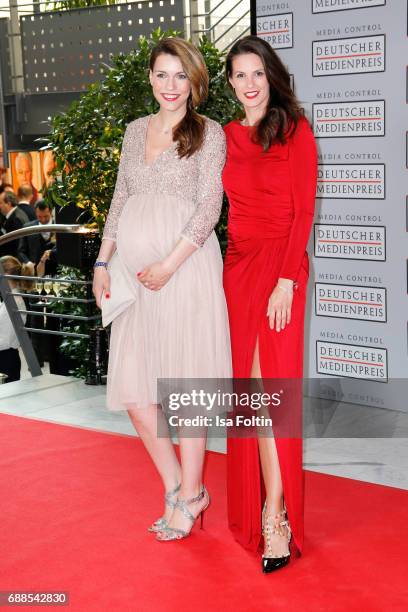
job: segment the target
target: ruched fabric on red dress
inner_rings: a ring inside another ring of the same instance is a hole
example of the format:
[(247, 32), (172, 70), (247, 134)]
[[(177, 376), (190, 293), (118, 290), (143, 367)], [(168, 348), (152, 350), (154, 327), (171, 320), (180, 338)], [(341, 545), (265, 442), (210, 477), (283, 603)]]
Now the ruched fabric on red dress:
[[(308, 120), (301, 118), (297, 127), (284, 144), (275, 144), (266, 152), (251, 140), (251, 129), (234, 120), (224, 128), (227, 140), (227, 158), (223, 174), (224, 188), (229, 199), (228, 244), (224, 267), (224, 285), (227, 301), (230, 325), (234, 378), (249, 378), (258, 337), (262, 379), (284, 378), (301, 379), (303, 375), (303, 341), (306, 288), (309, 272), (309, 263), (306, 249), (314, 213), (317, 173), (317, 154), (315, 141)], [(246, 548), (257, 551), (261, 540), (261, 513), (265, 493), (261, 475), (257, 438), (228, 437), (228, 468), (227, 477), (229, 525), (236, 539)], [(301, 435), (284, 438), (274, 433), (281, 471), (285, 502), (296, 548), (301, 553), (303, 540), (303, 480)], [(283, 331), (277, 332), (270, 329), (267, 313), (268, 300), (279, 278), (288, 278), (296, 282), (292, 307), (292, 320)]]

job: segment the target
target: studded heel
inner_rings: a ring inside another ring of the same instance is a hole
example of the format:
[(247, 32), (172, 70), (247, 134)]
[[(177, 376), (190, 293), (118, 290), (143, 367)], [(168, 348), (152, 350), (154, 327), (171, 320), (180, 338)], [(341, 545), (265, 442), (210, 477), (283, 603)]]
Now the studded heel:
[[(263, 573), (270, 573), (288, 564), (290, 560), (290, 552), (289, 545), (291, 538), (291, 529), (286, 514), (286, 509), (274, 515), (266, 515), (266, 506), (265, 505), (262, 516), (262, 531), (264, 538), (264, 545), (265, 543), (264, 553), (262, 556), (262, 569)], [(286, 539), (288, 544), (287, 551), (282, 555), (276, 555), (273, 551), (271, 541), (271, 535), (278, 535)]]

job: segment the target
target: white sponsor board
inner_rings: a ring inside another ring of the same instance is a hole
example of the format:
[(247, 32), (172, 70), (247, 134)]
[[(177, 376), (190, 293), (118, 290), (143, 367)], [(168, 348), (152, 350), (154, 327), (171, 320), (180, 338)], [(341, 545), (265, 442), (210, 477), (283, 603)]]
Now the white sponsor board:
[(319, 164), (318, 171), (317, 198), (340, 199), (374, 199), (381, 200), (385, 199), (385, 164)]
[(386, 303), (386, 288), (382, 287), (356, 286), (350, 285), (323, 283), (317, 282), (315, 285), (315, 314), (318, 316), (351, 319), (365, 321), (386, 322), (387, 318)]
[(385, 261), (386, 256), (385, 233), (385, 226), (379, 226), (349, 225), (327, 224), (315, 224), (314, 229), (314, 253), (315, 257), (327, 258), (346, 259), (377, 261)]
[(368, 8), (385, 5), (386, 0), (312, 0), (312, 13), (321, 13), (339, 11), (344, 11), (353, 9)]
[(315, 136), (320, 138), (385, 136), (385, 100), (373, 100), (363, 101), (343, 102), (313, 103), (313, 128)]
[(380, 72), (385, 71), (385, 35), (374, 35), (351, 38), (331, 39), (312, 42), (313, 70), (313, 76), (318, 77), (349, 74), (354, 74)]
[[(407, 0), (251, 0), (252, 15), (251, 26), (254, 35), (258, 18), (271, 15), (293, 13), (293, 48), (277, 48), (277, 53), (294, 78), (298, 98), (312, 124), (318, 150), (318, 180), (315, 219), (309, 249), (313, 282), (309, 282), (305, 332), (305, 374), (317, 382), (311, 393), (319, 397), (326, 387), (344, 401), (408, 412), (407, 391), (401, 391), (396, 381), (408, 380), (407, 290), (408, 276), (407, 242), (408, 232), (408, 192), (407, 188), (408, 136)], [(383, 365), (374, 373), (340, 371), (355, 366), (371, 366), (328, 359), (320, 359), (318, 375), (316, 363), (316, 340), (386, 348), (389, 357), (388, 384), (384, 384)], [(330, 372), (324, 363), (335, 363)], [(332, 373), (339, 377), (330, 381)]]
[(326, 374), (330, 376), (339, 376), (349, 378), (356, 378), (383, 382), (387, 382), (388, 378), (387, 367), (387, 349), (359, 345), (347, 344), (323, 341), (316, 341), (316, 356), (317, 372), (321, 374)]
[(255, 0), (256, 7), (255, 12), (257, 16), (263, 15), (269, 15), (273, 14), (277, 12), (283, 12), (292, 10), (292, 0), (259, 0)]
[(258, 17), (256, 21), (257, 32), (257, 36), (265, 40), (275, 49), (289, 48), (293, 47), (293, 13), (286, 13), (284, 14), (280, 14)]

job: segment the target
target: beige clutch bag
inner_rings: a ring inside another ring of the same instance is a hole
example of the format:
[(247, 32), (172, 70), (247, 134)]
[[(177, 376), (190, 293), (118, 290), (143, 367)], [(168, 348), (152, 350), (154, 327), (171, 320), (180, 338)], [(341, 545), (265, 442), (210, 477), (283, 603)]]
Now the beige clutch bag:
[(110, 277), (110, 298), (106, 298), (103, 293), (101, 300), (102, 318), (102, 323), (105, 328), (108, 325), (119, 315), (131, 305), (137, 298), (135, 287), (136, 281), (132, 281), (130, 274), (120, 261), (117, 250), (111, 258), (107, 267)]

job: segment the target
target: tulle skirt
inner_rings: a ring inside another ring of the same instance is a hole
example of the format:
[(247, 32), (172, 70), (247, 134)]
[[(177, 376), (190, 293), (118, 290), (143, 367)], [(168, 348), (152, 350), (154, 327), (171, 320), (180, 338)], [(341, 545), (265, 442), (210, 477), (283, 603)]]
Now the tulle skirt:
[(144, 194), (130, 197), (124, 207), (119, 221), (117, 239), (117, 256), (134, 299), (112, 322), (110, 342), (107, 390), (107, 407), (111, 410), (123, 410), (134, 404), (141, 408), (160, 401), (157, 391), (157, 379), (208, 379), (227, 378), (231, 377), (231, 361), (228, 317), (222, 282), (223, 264), (218, 240), (213, 232), (202, 247), (198, 249), (185, 261), (160, 291), (146, 289), (135, 277), (147, 265), (163, 260), (174, 248), (192, 212), (191, 203), (165, 194)]

